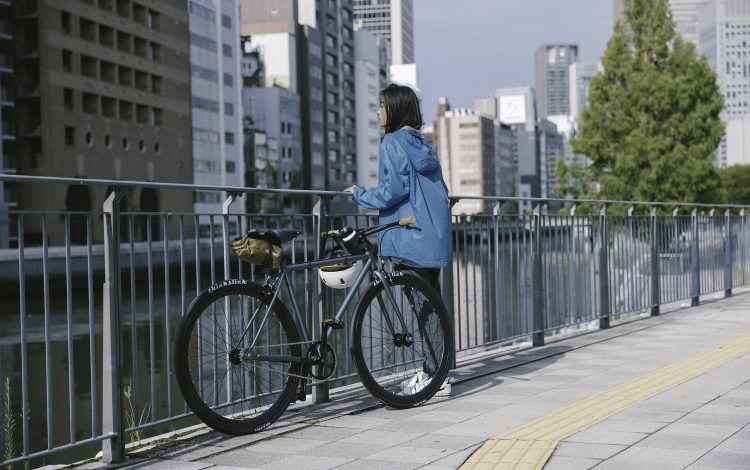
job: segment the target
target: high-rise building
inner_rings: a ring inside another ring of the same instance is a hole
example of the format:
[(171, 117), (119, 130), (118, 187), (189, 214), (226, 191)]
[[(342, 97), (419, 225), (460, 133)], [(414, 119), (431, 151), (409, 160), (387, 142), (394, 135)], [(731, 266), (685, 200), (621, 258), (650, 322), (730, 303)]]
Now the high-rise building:
[(541, 119), (551, 115), (570, 115), (569, 76), (569, 65), (578, 61), (578, 44), (547, 44), (539, 47), (536, 51), (536, 86), (538, 114)]
[(540, 197), (545, 198), (556, 197), (554, 190), (556, 183), (556, 170), (557, 162), (564, 157), (564, 142), (563, 135), (559, 132), (557, 127), (553, 122), (546, 119), (541, 119), (538, 124), (539, 147), (540, 155)]
[[(495, 195), (495, 121), (488, 117), (475, 114), (473, 110), (463, 109), (449, 110), (437, 119), (440, 136), (440, 147), (437, 151), (441, 161), (444, 178), (450, 194), (456, 194), (464, 196), (482, 196)], [(491, 209), (492, 203), (480, 200), (462, 199), (453, 209), (454, 213), (463, 214), (472, 214), (485, 212)]]
[(675, 27), (675, 32), (681, 35), (684, 40), (693, 44), (698, 48), (699, 42), (699, 23), (698, 19), (700, 11), (710, 0), (670, 0), (670, 8)]
[(475, 99), (474, 106), (474, 112), (479, 115), (494, 119), (494, 144), (495, 148), (494, 173), (494, 190), (492, 194), (496, 196), (516, 196), (517, 174), (517, 162), (515, 134), (511, 126), (500, 121), (498, 117), (498, 99), (493, 97)]
[(389, 64), (397, 65), (404, 64), (411, 64), (415, 63), (414, 42), (413, 11), (413, 0), (354, 0), (353, 4), (354, 10), (354, 19), (358, 25), (385, 39), (389, 56)]
[[(2, 2), (2, 25), (12, 25), (15, 48), (3, 48), (2, 65), (12, 67), (13, 77), (2, 76), (4, 96), (15, 99), (12, 112), (3, 108), (3, 132), (15, 138), (2, 140), (4, 157), (15, 159), (17, 172), (30, 175), (191, 183), (193, 175), (191, 145), (189, 52), (187, 3), (128, 0), (72, 2), (32, 1)], [(64, 206), (66, 210), (89, 211), (101, 208), (110, 188), (52, 185), (41, 191), (36, 187), (6, 184), (5, 195), (15, 195), (19, 208), (30, 210)], [(129, 210), (149, 212), (168, 209), (175, 212), (192, 210), (192, 202), (176, 192), (144, 188), (129, 192), (121, 206)], [(27, 244), (42, 243), (42, 226), (31, 219), (26, 227)], [(72, 224), (71, 239), (73, 243), (85, 243), (86, 223), (81, 219)], [(50, 243), (63, 241), (63, 220), (49, 220)], [(146, 235), (145, 222), (136, 226), (135, 237), (143, 239)], [(160, 237), (161, 228), (154, 222), (151, 234), (156, 240)], [(96, 225), (93, 233), (102, 233)]]
[[(312, 0), (242, 0), (241, 8), (242, 22), (242, 35), (254, 38), (281, 33), (289, 34), (288, 42), (267, 41), (266, 62), (280, 61), (289, 66), (289, 89), (299, 94), (301, 106), (304, 188), (337, 190), (345, 188), (356, 182), (356, 135), (354, 61), (354, 40), (352, 0), (328, 0), (324, 2)], [(269, 64), (274, 70), (283, 70), (286, 65), (279, 67)], [(276, 85), (283, 86), (280, 80)], [(296, 78), (296, 85), (291, 84)]]
[[(515, 136), (513, 154), (515, 159), (514, 164), (516, 171), (516, 197), (542, 197), (541, 182), (541, 170), (539, 136), (537, 125), (536, 103), (534, 89), (526, 87), (511, 88), (497, 89), (495, 95), (497, 102), (497, 115), (500, 121), (509, 126), (513, 131)], [(519, 201), (519, 208), (522, 212), (533, 208), (533, 204), (528, 201)]]
[(357, 84), (355, 104), (356, 108), (357, 136), (357, 185), (365, 187), (372, 187), (378, 185), (379, 149), (381, 132), (377, 119), (377, 111), (379, 104), (379, 92), (385, 84), (387, 65), (386, 50), (384, 40), (364, 29), (359, 29), (354, 31), (355, 55), (355, 79)]
[[(16, 139), (15, 127), (16, 83), (13, 60), (16, 52), (16, 38), (11, 25), (15, 23), (15, 10), (11, 2), (0, 2), (0, 148), (0, 173), (16, 173), (17, 165), (14, 146)], [(8, 185), (7, 190), (4, 182), (0, 181), (0, 249), (9, 247), (11, 242), (17, 243), (17, 237), (11, 238), (11, 232), (9, 211), (17, 206), (17, 198), (14, 185)]]
[[(262, 142), (256, 139), (254, 150), (262, 146), (262, 151), (253, 153), (253, 166), (247, 169), (248, 185), (263, 188), (296, 189), (301, 188), (302, 170), (302, 149), (300, 107), (300, 99), (298, 94), (281, 87), (248, 87), (243, 90), (243, 108), (252, 121), (250, 128), (255, 134), (260, 133), (265, 137)], [(281, 213), (298, 211), (299, 207), (294, 206), (294, 199), (289, 197), (279, 199), (265, 198), (257, 209), (262, 212), (274, 212)]]
[[(674, 22), (675, 32), (681, 35), (684, 40), (692, 43), (697, 47), (699, 43), (699, 32), (698, 17), (700, 9), (710, 0), (669, 0), (670, 11)], [(622, 20), (624, 16), (625, 0), (613, 0), (613, 12), (615, 21)]]
[(570, 115), (573, 121), (577, 123), (580, 119), (585, 107), (592, 79), (595, 75), (603, 70), (600, 62), (575, 62), (569, 66), (569, 79)]
[[(244, 175), (241, 91), (239, 33), (239, 0), (189, 0), (190, 59), (192, 119), (193, 183), (200, 185), (214, 185), (240, 187), (244, 185)], [(195, 212), (201, 214), (221, 214), (225, 195), (213, 192), (196, 192), (194, 196)], [(207, 235), (211, 227), (210, 220), (199, 221), (201, 233)], [(230, 205), (230, 211), (239, 213), (245, 210), (240, 204)]]
[(717, 75), (719, 87), (724, 99), (724, 108), (722, 118), (726, 124), (726, 132), (717, 152), (717, 164), (720, 168), (740, 163), (750, 163), (750, 155), (742, 137), (746, 126), (744, 122), (750, 115), (750, 64), (747, 59), (750, 52), (750, 0), (712, 0), (701, 9), (699, 16), (700, 43), (699, 52), (707, 58), (709, 64)]

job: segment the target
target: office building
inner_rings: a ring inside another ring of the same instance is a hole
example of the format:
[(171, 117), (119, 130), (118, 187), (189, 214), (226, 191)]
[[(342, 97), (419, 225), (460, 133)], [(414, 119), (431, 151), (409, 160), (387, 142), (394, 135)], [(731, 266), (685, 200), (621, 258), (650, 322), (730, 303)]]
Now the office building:
[[(493, 119), (479, 115), (468, 109), (457, 109), (448, 111), (437, 119), (440, 136), (440, 148), (436, 149), (441, 161), (444, 178), (450, 194), (465, 196), (481, 196), (494, 195), (495, 189), (495, 132)], [(463, 199), (453, 207), (453, 214), (473, 214), (491, 211), (492, 204), (483, 200)]]
[[(693, 43), (697, 48), (699, 44), (699, 36), (700, 34), (698, 20), (700, 10), (710, 1), (707, 0), (670, 0), (669, 3), (670, 10), (674, 23), (675, 32), (681, 35), (683, 39), (687, 42)], [(614, 0), (613, 5), (613, 12), (615, 21), (622, 20), (624, 17), (625, 0)]]
[[(192, 183), (191, 123), (188, 3), (173, 4), (124, 0), (100, 0), (75, 2), (21, 1), (2, 5), (2, 25), (12, 25), (15, 48), (3, 48), (2, 64), (13, 71), (12, 77), (2, 76), (5, 97), (14, 99), (13, 111), (2, 108), (4, 130), (3, 153), (5, 158), (15, 162), (16, 172), (29, 175)], [(31, 210), (58, 207), (75, 211), (99, 210), (111, 189), (102, 187), (50, 185), (43, 192), (34, 186), (5, 184), (5, 192), (20, 209)], [(128, 210), (149, 212), (163, 210), (190, 212), (193, 202), (177, 192), (144, 188), (129, 191), (121, 207)], [(42, 228), (38, 219), (27, 223), (26, 243), (41, 244)], [(50, 244), (64, 241), (63, 219), (49, 220)], [(81, 218), (71, 224), (72, 243), (86, 243), (85, 219)], [(144, 239), (148, 230), (144, 222), (135, 228), (135, 238)], [(151, 235), (155, 240), (161, 237), (161, 225), (153, 223)], [(95, 218), (94, 233), (100, 234), (100, 219)], [(4, 139), (13, 134), (15, 139)]]
[[(289, 90), (299, 94), (301, 107), (303, 166), (303, 187), (311, 189), (341, 190), (356, 182), (356, 129), (353, 13), (351, 0), (329, 0), (323, 1), (305, 0), (242, 0), (242, 36), (249, 36), (254, 45), (265, 35), (264, 46), (259, 48), (262, 61), (268, 63), (269, 70), (288, 70)], [(268, 35), (287, 34), (286, 39), (270, 40)], [(276, 78), (275, 85), (284, 87), (283, 80)], [(280, 66), (270, 64), (274, 61), (282, 62)]]
[(578, 61), (578, 44), (546, 44), (539, 47), (535, 52), (536, 66), (536, 85), (537, 109), (539, 118), (545, 118), (551, 115), (570, 115), (569, 66)]
[(569, 67), (569, 78), (570, 116), (576, 124), (580, 121), (583, 111), (585, 107), (592, 79), (595, 75), (603, 70), (602, 66), (600, 62), (574, 62)]
[(716, 163), (720, 168), (739, 163), (750, 162), (750, 155), (745, 152), (744, 136), (745, 122), (750, 113), (750, 66), (746, 60), (750, 51), (750, 0), (712, 0), (701, 9), (699, 15), (699, 27), (700, 35), (699, 52), (706, 57), (709, 64), (716, 74), (720, 91), (724, 98), (724, 109), (721, 115), (726, 125), (726, 132), (717, 151)]
[[(189, 0), (188, 7), (189, 12), (193, 169), (193, 180), (195, 184), (239, 187), (244, 186), (244, 162), (242, 156), (243, 143), (240, 62), (241, 51), (239, 45), (239, 0)], [(200, 214), (221, 214), (224, 201), (228, 195), (214, 192), (195, 192), (194, 197), (194, 211)], [(211, 225), (208, 216), (199, 221), (201, 235), (207, 236)], [(230, 213), (243, 213), (244, 209), (241, 204), (236, 203), (229, 207)], [(230, 224), (236, 223), (233, 219)]]
[(355, 80), (357, 84), (355, 103), (356, 111), (357, 135), (357, 185), (364, 187), (374, 187), (378, 184), (379, 151), (381, 132), (377, 119), (377, 112), (379, 104), (379, 92), (386, 83), (387, 55), (384, 40), (364, 29), (359, 29), (354, 31), (355, 57)]
[(388, 63), (393, 65), (414, 64), (415, 60), (414, 45), (413, 0), (354, 0), (353, 5), (355, 22), (357, 26), (365, 29), (381, 37), (385, 40), (388, 53)]

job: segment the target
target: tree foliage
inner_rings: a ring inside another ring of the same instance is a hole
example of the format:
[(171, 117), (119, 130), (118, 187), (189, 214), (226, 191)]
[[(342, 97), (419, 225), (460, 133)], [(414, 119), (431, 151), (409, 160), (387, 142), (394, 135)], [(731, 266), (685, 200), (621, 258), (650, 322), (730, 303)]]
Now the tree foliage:
[(573, 150), (590, 158), (593, 164), (584, 169), (572, 163), (558, 165), (558, 193), (585, 198), (648, 201), (699, 202), (721, 202), (720, 176), (713, 164), (713, 154), (720, 141), (724, 128), (719, 116), (723, 103), (715, 75), (705, 59), (697, 56), (694, 46), (675, 34), (667, 0), (626, 0), (625, 23), (618, 21), (602, 60), (603, 72), (593, 78), (577, 137), (572, 140)]
[(730, 204), (745, 205), (750, 205), (750, 165), (735, 165), (719, 171), (722, 183), (723, 190), (725, 191), (725, 201)]

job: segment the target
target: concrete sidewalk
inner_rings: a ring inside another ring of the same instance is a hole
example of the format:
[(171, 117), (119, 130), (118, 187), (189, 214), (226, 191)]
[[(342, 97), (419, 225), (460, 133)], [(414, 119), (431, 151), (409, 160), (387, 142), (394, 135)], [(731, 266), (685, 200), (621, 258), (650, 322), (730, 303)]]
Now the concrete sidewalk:
[[(546, 346), (476, 363), (453, 372), (453, 396), (412, 410), (396, 410), (383, 407), (361, 392), (335, 397), (333, 403), (291, 408), (279, 422), (261, 434), (232, 438), (199, 430), (196, 436), (133, 454), (132, 469), (201, 469), (224, 470), (233, 468), (298, 469), (353, 468), (368, 469), (458, 468), (488, 439), (553, 412), (579, 400), (723, 344), (750, 331), (750, 296), (744, 295), (556, 342)], [(750, 354), (745, 355), (638, 403), (593, 426), (565, 438), (557, 446), (544, 469), (702, 469), (717, 468), (750, 469)], [(101, 464), (86, 464), (85, 468), (101, 468)]]

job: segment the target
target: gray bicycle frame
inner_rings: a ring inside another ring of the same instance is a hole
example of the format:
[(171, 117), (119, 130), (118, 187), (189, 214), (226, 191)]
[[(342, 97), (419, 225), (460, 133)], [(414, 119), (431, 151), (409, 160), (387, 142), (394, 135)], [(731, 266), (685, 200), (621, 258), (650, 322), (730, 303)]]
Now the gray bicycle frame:
[[(288, 273), (307, 270), (347, 262), (353, 262), (365, 260), (365, 265), (350, 289), (334, 317), (334, 321), (341, 321), (360, 286), (371, 273), (383, 284), (387, 296), (396, 311), (396, 315), (402, 327), (406, 330), (406, 325), (401, 311), (391, 288), (386, 281), (385, 275), (378, 263), (378, 259), (373, 252), (369, 250), (365, 253), (361, 254), (287, 265), (283, 260), (280, 272), (271, 282), (273, 296), (266, 308), (261, 326), (266, 322), (270, 312), (281, 293), (282, 285), (286, 285), (292, 304), (293, 318), (296, 327), (302, 331), (303, 340), (305, 344), (310, 344), (310, 339), (307, 330), (303, 326), (299, 307), (292, 288)], [(300, 362), (303, 358), (295, 358), (283, 356), (274, 357), (264, 356), (263, 358), (269, 360)], [(258, 312), (256, 311), (249, 320), (244, 332), (238, 340), (236, 347), (241, 344)], [(263, 328), (258, 328), (256, 335), (248, 348), (243, 349), (253, 349)], [(386, 314), (385, 319), (392, 333), (395, 333), (394, 327)], [(332, 334), (333, 329), (328, 327), (326, 339)]]

